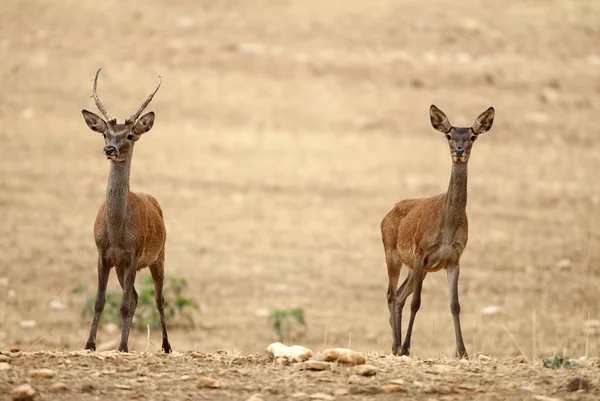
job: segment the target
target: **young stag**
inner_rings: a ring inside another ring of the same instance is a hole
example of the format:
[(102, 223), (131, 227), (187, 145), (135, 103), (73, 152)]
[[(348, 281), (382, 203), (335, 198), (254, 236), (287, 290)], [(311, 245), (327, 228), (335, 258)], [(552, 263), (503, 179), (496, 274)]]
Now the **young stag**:
[(93, 87), (93, 95), (97, 107), (106, 120), (87, 110), (81, 110), (86, 123), (90, 129), (103, 135), (105, 143), (103, 153), (110, 162), (110, 168), (105, 201), (100, 208), (95, 221), (94, 232), (95, 241), (98, 251), (98, 286), (90, 335), (85, 348), (91, 350), (96, 350), (96, 335), (100, 316), (105, 305), (105, 296), (110, 270), (114, 265), (123, 293), (120, 309), (122, 321), (122, 330), (119, 351), (128, 353), (128, 340), (132, 318), (137, 307), (138, 295), (134, 287), (136, 272), (148, 266), (152, 276), (156, 293), (156, 303), (160, 316), (162, 335), (162, 349), (168, 353), (172, 350), (168, 340), (164, 311), (164, 299), (162, 293), (164, 274), (164, 266), (166, 231), (161, 208), (155, 198), (150, 195), (131, 192), (129, 188), (130, 171), (134, 144), (141, 136), (152, 128), (155, 116), (154, 111), (140, 116), (160, 87), (161, 80), (136, 113), (120, 124), (108, 114), (97, 94), (97, 84), (100, 68), (95, 75)]
[[(437, 130), (443, 133), (448, 141), (452, 158), (452, 169), (448, 192), (433, 197), (403, 200), (395, 205), (382, 221), (381, 228), (389, 279), (387, 297), (393, 336), (392, 352), (397, 355), (401, 340), (401, 329), (402, 311), (408, 296), (414, 292), (411, 303), (411, 312), (405, 339), (400, 352), (402, 356), (410, 354), (411, 335), (415, 318), (421, 304), (422, 283), (427, 273), (446, 269), (448, 281), (451, 313), (453, 317), (458, 357), (468, 358), (462, 336), (459, 316), (460, 308), (458, 296), (459, 261), (467, 242), (468, 224), (466, 213), (467, 193), (467, 165), (473, 144), (477, 137), (491, 129), (494, 117), (494, 110), (491, 106), (477, 118), (473, 126), (469, 128), (453, 127), (444, 113), (433, 104), (430, 108), (431, 125)], [(408, 276), (397, 291), (401, 268), (403, 264), (409, 267)]]

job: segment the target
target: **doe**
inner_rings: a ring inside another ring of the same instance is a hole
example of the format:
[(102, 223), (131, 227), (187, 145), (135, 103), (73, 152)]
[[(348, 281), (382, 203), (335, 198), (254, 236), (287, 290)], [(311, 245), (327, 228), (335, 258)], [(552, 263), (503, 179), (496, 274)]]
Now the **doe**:
[[(460, 310), (458, 295), (459, 261), (467, 242), (468, 234), (468, 224), (466, 212), (467, 196), (467, 164), (474, 141), (482, 134), (491, 129), (494, 117), (494, 109), (490, 107), (478, 117), (471, 128), (453, 127), (444, 113), (433, 104), (430, 108), (430, 118), (432, 126), (443, 133), (448, 141), (452, 158), (452, 169), (448, 192), (433, 197), (409, 199), (398, 202), (382, 221), (381, 228), (389, 280), (387, 296), (393, 339), (392, 353), (397, 356), (401, 341), (401, 329), (402, 311), (408, 296), (414, 292), (411, 303), (411, 312), (406, 335), (399, 354), (406, 355), (410, 354), (411, 335), (415, 318), (421, 304), (422, 283), (427, 273), (446, 269), (449, 289), (450, 307), (453, 318), (458, 356), (462, 358), (468, 358), (462, 336), (459, 316)], [(408, 276), (397, 290), (401, 268), (403, 264), (409, 267)]]
[(93, 87), (93, 95), (97, 107), (106, 120), (87, 110), (81, 110), (86, 123), (90, 129), (103, 135), (105, 143), (103, 153), (110, 162), (110, 170), (106, 192), (106, 199), (98, 211), (94, 226), (94, 235), (98, 253), (98, 285), (91, 330), (85, 348), (91, 350), (96, 350), (96, 335), (100, 316), (105, 306), (105, 296), (110, 270), (114, 265), (123, 293), (120, 308), (122, 327), (119, 351), (128, 353), (128, 340), (132, 319), (137, 306), (138, 295), (134, 287), (136, 272), (148, 266), (152, 276), (156, 293), (156, 305), (160, 316), (162, 335), (162, 349), (167, 353), (171, 352), (164, 315), (164, 298), (162, 294), (164, 275), (164, 267), (166, 232), (162, 211), (155, 198), (147, 194), (131, 192), (129, 188), (130, 171), (134, 144), (141, 136), (152, 128), (155, 117), (154, 111), (140, 116), (160, 87), (161, 80), (136, 113), (126, 119), (123, 124), (118, 124), (115, 119), (108, 114), (97, 94), (97, 82), (101, 68), (95, 75)]

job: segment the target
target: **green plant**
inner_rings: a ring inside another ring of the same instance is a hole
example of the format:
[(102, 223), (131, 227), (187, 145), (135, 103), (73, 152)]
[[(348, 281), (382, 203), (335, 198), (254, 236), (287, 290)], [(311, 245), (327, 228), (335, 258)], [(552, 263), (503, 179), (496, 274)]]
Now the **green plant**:
[(304, 310), (301, 308), (292, 308), (288, 309), (275, 309), (268, 318), (271, 320), (273, 329), (280, 342), (284, 340), (284, 331), (286, 335), (289, 338), (294, 326), (305, 328), (307, 327), (304, 315)]
[(575, 368), (580, 367), (578, 363), (569, 359), (567, 356), (559, 355), (554, 356), (543, 360), (543, 364), (546, 368), (555, 369), (563, 367), (568, 368)]
[[(194, 314), (200, 311), (198, 303), (192, 298), (186, 295), (187, 282), (184, 278), (170, 277), (164, 282), (163, 295), (165, 302), (165, 317), (169, 327), (178, 327), (191, 328), (195, 327)], [(138, 289), (138, 303), (132, 323), (132, 327), (145, 330), (148, 325), (154, 329), (160, 329), (160, 319), (155, 302), (156, 293), (151, 275), (147, 275), (143, 277), (141, 285)], [(106, 302), (103, 314), (104, 318), (114, 323), (121, 324), (120, 308), (121, 292), (109, 291), (106, 294)], [(73, 293), (87, 295), (82, 317), (93, 316), (96, 296), (88, 293), (87, 286), (83, 284), (78, 284), (73, 289)]]

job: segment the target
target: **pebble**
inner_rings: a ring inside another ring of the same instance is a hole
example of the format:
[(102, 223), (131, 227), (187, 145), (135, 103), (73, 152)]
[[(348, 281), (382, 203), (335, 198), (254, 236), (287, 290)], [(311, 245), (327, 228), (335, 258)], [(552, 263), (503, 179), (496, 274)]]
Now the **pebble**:
[(377, 371), (377, 368), (371, 365), (363, 364), (365, 365), (358, 365), (353, 367), (352, 370), (353, 373), (358, 375), (365, 376), (372, 376), (376, 375)]
[(332, 363), (328, 362), (312, 360), (308, 360), (308, 361), (302, 363), (298, 366), (300, 370), (306, 370), (321, 371), (330, 369), (332, 365)]
[(0, 371), (10, 370), (11, 369), (11, 365), (9, 363), (5, 362), (0, 362)]
[(197, 386), (200, 388), (213, 388), (213, 389), (221, 387), (220, 383), (215, 379), (207, 377), (201, 377), (198, 379)]
[(313, 352), (309, 349), (302, 346), (296, 345), (289, 347), (279, 342), (270, 344), (267, 348), (267, 351), (272, 358), (277, 359), (279, 358), (294, 362), (301, 362), (305, 361), (309, 359), (313, 356)]
[(332, 396), (328, 394), (322, 393), (318, 392), (320, 393), (315, 393), (310, 395), (309, 398), (312, 400), (319, 400), (330, 401), (335, 400), (335, 397)]
[(577, 377), (575, 377), (567, 383), (564, 387), (565, 390), (570, 392), (574, 392), (580, 390), (589, 391), (590, 388), (590, 384), (588, 380)]
[(48, 387), (49, 391), (54, 392), (64, 392), (68, 390), (67, 386), (63, 383), (61, 382), (57, 382)]
[(395, 384), (393, 382), (392, 384), (384, 385), (382, 388), (385, 393), (388, 393), (401, 392), (405, 391), (403, 386), (399, 384)]
[(35, 389), (29, 384), (24, 384), (17, 386), (12, 389), (11, 394), (12, 400), (18, 401), (22, 401), (31, 400), (35, 397), (36, 393)]
[(34, 369), (36, 370), (31, 370), (29, 373), (30, 376), (34, 378), (44, 378), (49, 379), (47, 378), (52, 378), (56, 375), (55, 372), (49, 369)]
[(336, 362), (349, 364), (356, 365), (365, 364), (366, 360), (365, 355), (360, 352), (348, 349), (342, 348), (336, 348), (334, 349), (327, 349), (323, 351), (323, 354), (325, 361), (332, 362)]
[(246, 401), (262, 401), (264, 400), (262, 396), (259, 394), (254, 394), (250, 396)]

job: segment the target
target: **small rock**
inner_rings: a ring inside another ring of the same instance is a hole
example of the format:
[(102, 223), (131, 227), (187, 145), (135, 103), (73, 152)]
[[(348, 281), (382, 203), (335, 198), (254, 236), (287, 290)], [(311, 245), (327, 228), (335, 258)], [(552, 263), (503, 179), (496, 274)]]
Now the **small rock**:
[(195, 352), (191, 352), (193, 353), (189, 354), (190, 357), (196, 359), (204, 359), (206, 358), (206, 354)]
[(94, 385), (90, 383), (84, 383), (81, 388), (81, 392), (88, 393), (90, 393), (94, 391), (95, 389)]
[(560, 260), (555, 263), (555, 267), (560, 270), (570, 270), (572, 266), (572, 262), (568, 259), (565, 258)]
[(57, 382), (49, 386), (48, 390), (51, 392), (66, 392), (68, 389), (66, 385), (64, 383), (60, 382)]
[(353, 373), (358, 375), (370, 377), (368, 376), (374, 376), (377, 372), (377, 368), (371, 365), (363, 364), (365, 365), (358, 365), (353, 367), (352, 370)]
[(219, 388), (221, 387), (219, 382), (215, 379), (207, 377), (201, 377), (198, 379), (197, 386), (200, 388), (210, 388), (214, 389)]
[(191, 379), (192, 378), (188, 375), (183, 375), (178, 378), (179, 381), (186, 381)]
[(337, 348), (333, 349), (327, 349), (323, 351), (323, 354), (325, 361), (332, 362), (337, 362), (355, 365), (365, 364), (366, 360), (365, 355), (362, 353), (348, 349), (342, 348)]
[(401, 392), (405, 391), (403, 386), (399, 384), (395, 384), (391, 383), (393, 384), (384, 385), (382, 388), (383, 392), (388, 393)]
[(264, 400), (260, 394), (254, 394), (250, 396), (246, 401), (264, 401)]
[(588, 380), (577, 377), (575, 377), (567, 383), (564, 387), (565, 390), (570, 392), (574, 392), (580, 390), (589, 391), (590, 387), (590, 384)]
[(116, 383), (115, 388), (123, 390), (131, 390), (132, 388), (132, 386), (131, 385), (123, 384), (117, 384)]
[(10, 362), (11, 359), (10, 356), (6, 355), (0, 354), (0, 362)]
[(304, 398), (308, 397), (308, 394), (303, 392), (296, 392), (291, 395), (291, 398)]
[(270, 344), (267, 348), (267, 351), (271, 357), (276, 359), (279, 358), (285, 359), (289, 361), (296, 362), (302, 362), (307, 360), (311, 358), (313, 354), (312, 350), (298, 345), (296, 345), (289, 347), (281, 343), (278, 342)]
[(479, 355), (478, 356), (478, 360), (481, 362), (487, 362), (491, 361), (491, 358), (485, 355), (481, 354)]
[(12, 400), (19, 401), (32, 400), (36, 394), (36, 390), (29, 384), (23, 384), (13, 388), (11, 392)]
[(394, 379), (389, 381), (391, 382), (389, 383), (394, 384), (402, 385), (404, 384), (404, 380), (402, 379)]
[(52, 378), (55, 376), (55, 372), (49, 369), (34, 369), (36, 370), (31, 370), (29, 373), (30, 376), (34, 378)]
[(534, 395), (534, 400), (539, 401), (562, 401), (562, 400), (558, 398), (550, 397), (542, 395)]
[(37, 324), (38, 323), (34, 320), (25, 320), (20, 322), (20, 326), (23, 328), (29, 329), (30, 328), (34, 328)]
[(337, 388), (333, 393), (334, 396), (345, 396), (349, 394), (350, 393), (348, 389), (344, 388)]
[(403, 355), (397, 358), (397, 359), (402, 362), (407, 363), (411, 361), (411, 360), (410, 356), (406, 355)]
[(55, 299), (50, 302), (50, 308), (56, 310), (62, 310), (66, 309), (66, 306), (64, 302), (58, 299)]
[(299, 370), (306, 370), (321, 371), (330, 369), (332, 365), (332, 363), (328, 362), (313, 360), (309, 360), (307, 361), (302, 363), (298, 365)]
[(11, 365), (9, 363), (5, 362), (0, 362), (0, 371), (10, 370), (11, 369)]
[(383, 392), (384, 390), (382, 387), (365, 385), (355, 385), (349, 388), (350, 395), (351, 394), (378, 394)]
[(309, 396), (309, 399), (314, 400), (318, 400), (331, 401), (336, 399), (332, 396), (324, 393), (314, 393)]

